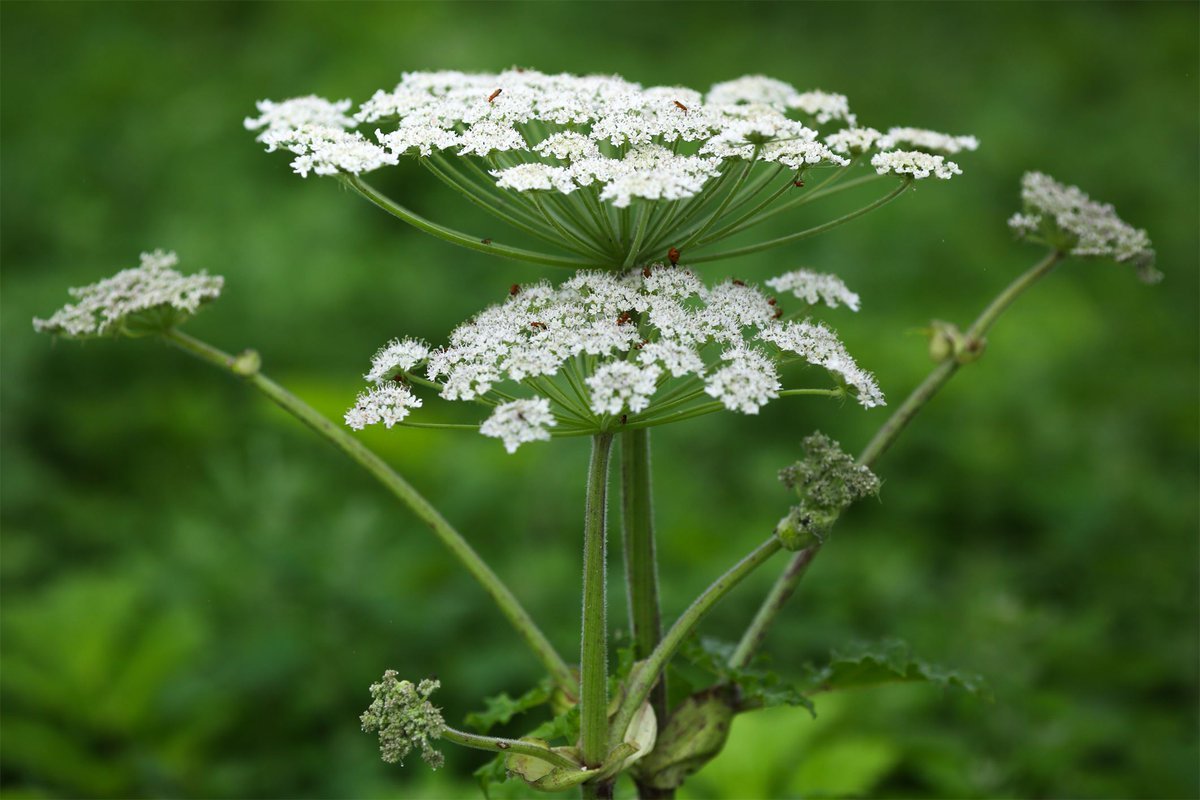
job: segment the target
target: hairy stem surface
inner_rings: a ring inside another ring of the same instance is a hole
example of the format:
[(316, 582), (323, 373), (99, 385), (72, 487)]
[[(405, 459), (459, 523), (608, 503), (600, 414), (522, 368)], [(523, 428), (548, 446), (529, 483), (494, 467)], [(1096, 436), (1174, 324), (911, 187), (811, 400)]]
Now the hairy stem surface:
[[(650, 434), (646, 429), (623, 432), (621, 444), (622, 514), (627, 597), (635, 661), (649, 657), (662, 636), (655, 540), (653, 523)], [(651, 700), (657, 718), (665, 721), (667, 709), (666, 678), (664, 674), (653, 690)]]
[(607, 717), (607, 637), (606, 614), (606, 517), (608, 470), (613, 434), (602, 433), (594, 436), (588, 474), (584, 534), (583, 605), (581, 654), (580, 701), (580, 751), (584, 764), (589, 767), (599, 767), (607, 753), (608, 726)]

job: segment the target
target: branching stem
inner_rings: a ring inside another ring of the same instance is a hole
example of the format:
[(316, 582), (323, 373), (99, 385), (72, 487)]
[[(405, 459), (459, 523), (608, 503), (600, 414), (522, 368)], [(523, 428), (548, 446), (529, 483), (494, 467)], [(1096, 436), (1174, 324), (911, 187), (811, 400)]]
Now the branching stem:
[(186, 352), (219, 368), (237, 375), (363, 467), (426, 524), (485, 590), (551, 675), (557, 685), (571, 696), (578, 696), (578, 687), (573, 673), (514, 595), (453, 526), (410, 484), (358, 440), (260, 372), (257, 355), (251, 352), (235, 357), (173, 328), (162, 335), (167, 341)]

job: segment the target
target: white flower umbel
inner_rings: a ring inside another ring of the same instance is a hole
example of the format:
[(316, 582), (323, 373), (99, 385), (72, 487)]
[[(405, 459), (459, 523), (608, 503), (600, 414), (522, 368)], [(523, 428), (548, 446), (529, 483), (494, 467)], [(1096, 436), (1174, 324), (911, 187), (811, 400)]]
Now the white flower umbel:
[(354, 406), (346, 412), (344, 419), (348, 426), (356, 430), (361, 430), (368, 425), (381, 423), (389, 429), (406, 418), (410, 414), (412, 409), (422, 407), (422, 401), (412, 393), (408, 386), (397, 383), (385, 383), (360, 393)]
[(377, 384), (394, 379), (397, 372), (403, 373), (409, 371), (418, 364), (426, 360), (429, 354), (429, 347), (422, 342), (411, 338), (394, 339), (378, 351), (372, 360), (372, 369), (363, 376), (368, 380)]
[(657, 389), (657, 381), (662, 371), (657, 365), (640, 366), (626, 361), (616, 361), (603, 364), (585, 381), (591, 392), (591, 410), (599, 415), (616, 415), (627, 409), (631, 412), (643, 411), (649, 404), (651, 397)]
[(544, 398), (535, 398), (511, 401), (497, 406), (490, 417), (480, 427), (480, 433), (487, 436), (501, 439), (508, 453), (514, 453), (521, 443), (548, 440), (551, 438), (548, 428), (556, 426), (557, 422), (550, 409), (550, 402)]
[(849, 290), (841, 279), (834, 275), (801, 269), (790, 272), (767, 281), (767, 285), (780, 293), (789, 293), (811, 305), (823, 302), (832, 309), (844, 305), (854, 311), (859, 311), (860, 299), (859, 295)]
[[(829, 327), (809, 321), (799, 322), (783, 317), (789, 298), (777, 299), (740, 280), (727, 280), (708, 287), (686, 268), (659, 265), (622, 273), (584, 270), (557, 287), (545, 282), (513, 287), (505, 302), (487, 308), (452, 332), (446, 346), (428, 352), (414, 340), (394, 340), (377, 353), (367, 379), (383, 382), (361, 396), (346, 420), (354, 428), (378, 422), (397, 424), (417, 405), (409, 385), (431, 385), (446, 400), (471, 400), (492, 407), (492, 415), (479, 427), (482, 434), (501, 439), (510, 453), (523, 442), (662, 424), (724, 409), (751, 414), (783, 393), (778, 364), (801, 360), (825, 369), (836, 381), (833, 387), (789, 390), (793, 394), (853, 395), (865, 408), (884, 403), (872, 376), (858, 367)], [(798, 270), (769, 282), (805, 300), (801, 313), (820, 299), (832, 306), (858, 307), (858, 298), (834, 276)], [(412, 373), (425, 360), (425, 377)]]
[(1144, 282), (1154, 282), (1162, 278), (1154, 266), (1154, 251), (1146, 231), (1135, 228), (1121, 219), (1111, 205), (1095, 202), (1079, 188), (1062, 184), (1040, 172), (1030, 172), (1023, 177), (1021, 195), (1026, 211), (1009, 218), (1009, 225), (1018, 236), (1049, 244), (1072, 255), (1084, 257), (1108, 257), (1118, 262), (1134, 264)]
[(848, 386), (854, 389), (858, 400), (866, 409), (885, 404), (884, 397), (872, 375), (859, 367), (832, 330), (820, 323), (815, 323), (805, 320), (767, 328), (758, 335), (760, 339), (774, 344), (782, 350), (799, 355), (811, 364), (820, 366), (839, 377)]
[(945, 160), (943, 156), (930, 154), (918, 151), (896, 151), (880, 152), (872, 157), (871, 164), (880, 175), (892, 172), (898, 175), (908, 175), (917, 180), (928, 178), (932, 175), (940, 179), (947, 180), (956, 175), (961, 175), (962, 171), (956, 163)]
[(882, 135), (877, 129), (866, 127), (868, 128), (846, 128), (829, 135), (825, 138), (825, 142), (834, 152), (844, 154), (857, 154), (866, 152), (873, 147)]
[(140, 267), (124, 270), (111, 277), (90, 285), (68, 290), (75, 302), (66, 305), (47, 319), (34, 319), (33, 324), (36, 331), (78, 338), (86, 338), (113, 335), (135, 336), (164, 331), (180, 324), (195, 314), (204, 305), (219, 297), (225, 279), (203, 273), (185, 275), (173, 269), (179, 262), (175, 252), (156, 251), (142, 254)]
[[(715, 85), (706, 93), (679, 86), (645, 86), (614, 76), (580, 76), (513, 69), (498, 73), (407, 72), (393, 89), (378, 91), (354, 112), (348, 103), (307, 96), (281, 102), (260, 101), (259, 114), (245, 122), (267, 149), (293, 152), (292, 169), (300, 175), (333, 175), (390, 213), (431, 234), (466, 247), (538, 263), (624, 269), (662, 259), (673, 248), (704, 247), (754, 225), (796, 197), (806, 171), (860, 168), (860, 156), (882, 135), (874, 128), (859, 128), (844, 94), (802, 90), (766, 76), (748, 76)], [(365, 174), (396, 163), (402, 157), (412, 157), (458, 193), (498, 219), (574, 255), (547, 254), (501, 245), (490, 236), (473, 236), (424, 220), (365, 183)], [(956, 165), (928, 162), (929, 155), (893, 153), (875, 165), (904, 179), (934, 174), (944, 178), (958, 171)], [(915, 148), (968, 149), (972, 137), (949, 137), (915, 128), (892, 128), (888, 136)]]
[(747, 414), (757, 414), (759, 409), (771, 399), (777, 398), (780, 385), (774, 363), (764, 353), (742, 346), (723, 352), (722, 360), (728, 363), (715, 371), (705, 381), (704, 392), (721, 401), (727, 409)]
[(893, 127), (877, 140), (877, 146), (883, 150), (891, 150), (906, 145), (922, 150), (932, 150), (953, 155), (963, 151), (973, 151), (979, 148), (978, 138), (970, 135), (955, 136), (925, 129), (906, 127)]

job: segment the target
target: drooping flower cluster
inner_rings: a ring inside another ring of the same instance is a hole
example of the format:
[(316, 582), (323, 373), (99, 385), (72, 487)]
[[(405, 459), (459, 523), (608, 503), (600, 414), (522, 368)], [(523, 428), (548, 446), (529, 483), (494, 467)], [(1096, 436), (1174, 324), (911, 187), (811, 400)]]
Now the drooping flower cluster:
[(372, 702), (360, 718), (363, 732), (379, 734), (381, 758), (388, 763), (403, 763), (403, 759), (414, 749), (418, 749), (423, 760), (435, 770), (444, 764), (444, 757), (430, 744), (430, 739), (439, 739), (446, 727), (440, 710), (429, 701), (429, 696), (441, 686), (437, 680), (424, 679), (418, 685), (406, 680), (398, 680), (395, 670), (387, 670), (381, 681), (370, 686)]
[(977, 146), (974, 137), (957, 137), (914, 128), (892, 128), (885, 136), (872, 129), (857, 129), (846, 96), (818, 91), (801, 92), (784, 82), (762, 76), (748, 76), (712, 86), (706, 95), (684, 87), (645, 87), (615, 76), (579, 76), (514, 69), (496, 74), (471, 74), (453, 71), (406, 73), (395, 89), (378, 91), (352, 113), (349, 100), (329, 101), (311, 95), (281, 102), (259, 101), (259, 115), (244, 122), (270, 150), (285, 149), (294, 153), (293, 168), (300, 175), (363, 174), (409, 155), (428, 158), (443, 152), (480, 158), (499, 187), (520, 192), (551, 191), (567, 194), (585, 186), (596, 186), (602, 199), (622, 208), (637, 198), (650, 200), (690, 198), (721, 172), (726, 161), (758, 160), (798, 170), (806, 166), (848, 164), (843, 154), (877, 146), (889, 156), (881, 163), (915, 178), (958, 174), (952, 163), (925, 170), (907, 148), (953, 152)]
[(141, 254), (140, 267), (124, 270), (111, 277), (87, 286), (68, 289), (75, 302), (64, 306), (47, 319), (34, 319), (33, 324), (36, 331), (81, 338), (115, 335), (134, 335), (166, 329), (182, 322), (194, 314), (205, 304), (219, 297), (225, 279), (203, 273), (185, 275), (173, 269), (179, 261), (175, 252), (156, 251)]
[(1136, 267), (1142, 280), (1153, 283), (1162, 277), (1154, 267), (1154, 252), (1146, 231), (1134, 228), (1119, 217), (1111, 205), (1095, 202), (1079, 188), (1065, 185), (1042, 173), (1030, 172), (1023, 176), (1021, 195), (1025, 211), (1014, 214), (1009, 220), (1008, 225), (1020, 237), (1053, 245), (1075, 256), (1092, 257), (1108, 257), (1120, 263), (1130, 262)]
[[(569, 433), (590, 433), (616, 425), (651, 425), (685, 415), (707, 396), (718, 401), (718, 407), (752, 415), (781, 392), (779, 363), (796, 360), (823, 368), (867, 409), (885, 402), (872, 376), (858, 366), (830, 328), (813, 320), (784, 318), (783, 301), (735, 279), (707, 287), (688, 269), (661, 265), (623, 273), (584, 271), (556, 287), (546, 282), (514, 287), (506, 301), (488, 308), (453, 331), (446, 346), (432, 351), (414, 340), (394, 340), (378, 352), (366, 377), (376, 383), (345, 416), (354, 429), (376, 422), (400, 421), (419, 402), (409, 389), (409, 376), (424, 361), (426, 382), (435, 382), (445, 400), (475, 400), (495, 406), (491, 417), (480, 427), (483, 434), (502, 439), (510, 453), (523, 442), (548, 439), (552, 426)], [(800, 312), (819, 302), (858, 309), (858, 297), (835, 277), (801, 269), (772, 280), (770, 285), (803, 301)], [(507, 392), (512, 384), (521, 384), (537, 393), (533, 398), (515, 398)], [(389, 403), (390, 417), (378, 408), (381, 395)]]

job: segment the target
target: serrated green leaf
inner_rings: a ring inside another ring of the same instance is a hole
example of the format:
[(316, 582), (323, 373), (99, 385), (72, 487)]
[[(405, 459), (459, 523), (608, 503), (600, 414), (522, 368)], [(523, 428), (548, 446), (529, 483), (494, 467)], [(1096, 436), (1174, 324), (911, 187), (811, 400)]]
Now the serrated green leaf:
[(488, 733), (494, 726), (508, 723), (514, 717), (531, 709), (550, 702), (553, 692), (553, 686), (549, 679), (545, 679), (542, 683), (515, 699), (504, 693), (485, 699), (486, 709), (482, 711), (469, 713), (465, 719), (465, 724), (481, 733)]
[(924, 661), (913, 656), (910, 647), (901, 640), (886, 640), (872, 645), (861, 644), (848, 649), (832, 653), (830, 663), (824, 667), (814, 671), (810, 679), (809, 694), (890, 683), (924, 682), (946, 687), (960, 688), (972, 694), (990, 699), (990, 692), (984, 679), (976, 674), (947, 669)]
[(794, 706), (803, 707), (815, 716), (815, 711), (811, 702), (801, 690), (785, 681), (776, 673), (764, 667), (761, 658), (746, 668), (729, 667), (728, 662), (735, 646), (731, 643), (709, 638), (693, 639), (686, 642), (681, 653), (694, 665), (714, 677), (713, 684), (720, 683), (730, 684), (738, 688), (737, 710), (749, 710), (779, 706)]
[(565, 712), (543, 723), (527, 734), (528, 737), (544, 739), (548, 741), (563, 740), (571, 745), (578, 740), (580, 731), (580, 716), (578, 706), (573, 706)]

